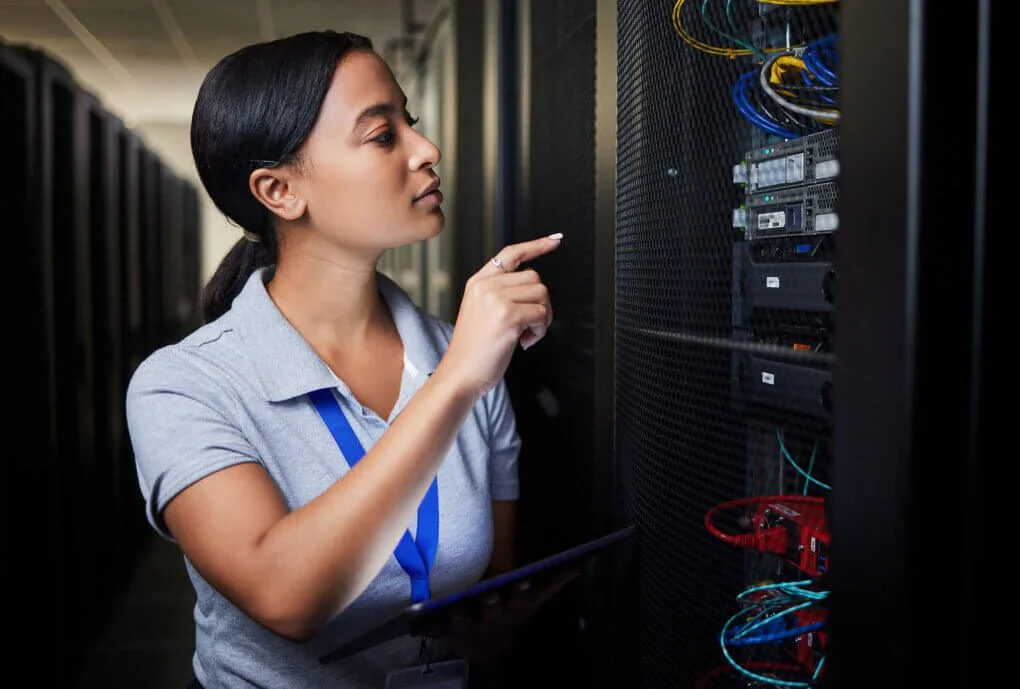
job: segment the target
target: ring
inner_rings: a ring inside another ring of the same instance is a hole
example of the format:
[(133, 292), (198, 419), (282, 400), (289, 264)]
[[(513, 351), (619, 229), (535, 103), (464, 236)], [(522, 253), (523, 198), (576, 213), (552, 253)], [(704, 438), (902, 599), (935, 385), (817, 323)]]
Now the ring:
[(498, 255), (493, 257), (489, 262), (502, 272), (505, 272), (505, 270), (502, 262)]

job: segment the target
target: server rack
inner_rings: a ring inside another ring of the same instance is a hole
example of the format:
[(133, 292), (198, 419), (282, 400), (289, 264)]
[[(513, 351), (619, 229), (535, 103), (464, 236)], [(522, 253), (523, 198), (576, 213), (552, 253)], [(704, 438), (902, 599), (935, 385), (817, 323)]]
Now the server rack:
[[(20, 583), (37, 608), (21, 621), (26, 639), (52, 638), (56, 644), (69, 638), (65, 625), (69, 613), (64, 604), (66, 597), (59, 585), (59, 574), (66, 565), (66, 526), (62, 520), (60, 494), (54, 489), (59, 473), (55, 407), (56, 387), (51, 223), (40, 203), (43, 178), (40, 120), (41, 105), (34, 61), (13, 47), (0, 42), (0, 122), (10, 135), (8, 148), (12, 173), (4, 176), (7, 192), (0, 197), (0, 205), (12, 231), (9, 235), (16, 298), (10, 300), (13, 327), (20, 329), (21, 353), (15, 369), (13, 396), (24, 411), (15, 429), (31, 454), (10, 463), (6, 491), (12, 527), (8, 530), (11, 557), (26, 564), (26, 576), (20, 576)], [(31, 510), (32, 520), (22, 520), (23, 510)]]
[(150, 351), (163, 342), (167, 329), (163, 303), (164, 281), (162, 226), (161, 218), (162, 208), (161, 190), (163, 165), (156, 154), (144, 147), (137, 149), (140, 236), (145, 279), (142, 285), (142, 309), (145, 338), (144, 352)]
[(162, 270), (161, 301), (161, 312), (167, 338), (176, 339), (184, 335), (185, 319), (183, 298), (183, 265), (184, 261), (183, 250), (184, 221), (183, 214), (183, 184), (168, 167), (161, 165), (158, 169), (159, 198), (162, 204), (162, 210), (159, 215), (159, 225), (160, 263)]
[[(1003, 91), (1001, 51), (1010, 22), (1004, 4), (982, 0), (971, 3), (847, 3), (843, 10), (843, 66), (844, 100), (841, 220), (846, 222), (841, 242), (838, 350), (834, 386), (837, 493), (833, 502), (832, 665), (827, 687), (851, 687), (872, 684), (993, 686), (1004, 644), (984, 633), (996, 611), (997, 576), (988, 555), (994, 553), (992, 503), (987, 492), (993, 437), (1005, 443), (1007, 430), (989, 404), (992, 389), (1006, 393), (1005, 330), (1011, 294), (1006, 280), (1010, 233), (994, 225), (993, 208), (1008, 198), (996, 166), (1010, 151)], [(934, 608), (921, 586), (946, 574), (954, 595)], [(945, 84), (944, 70), (960, 62), (969, 66), (959, 83)], [(884, 77), (872, 78), (880, 65)]]
[[(1004, 152), (993, 48), (1007, 24), (994, 3), (640, 2), (619, 2), (616, 392), (616, 450), (624, 519), (638, 522), (641, 537), (632, 578), (633, 624), (619, 640), (633, 652), (630, 687), (656, 687), (986, 685), (996, 656), (976, 635), (990, 617), (992, 587), (977, 589), (988, 551), (986, 486), (990, 388), (1000, 388), (1001, 354), (993, 354), (1008, 291), (991, 287), (1002, 275), (1006, 233), (990, 231), (990, 209), (1004, 198), (990, 162)], [(949, 575), (953, 595), (934, 605), (922, 582)], [(961, 83), (949, 86), (941, 75), (960, 62), (971, 67)]]
[[(520, 463), (521, 491), (518, 526), (519, 558), (528, 562), (609, 531), (611, 523), (610, 445), (601, 441), (612, 417), (597, 415), (599, 373), (612, 363), (596, 345), (596, 328), (611, 326), (612, 314), (599, 311), (596, 236), (595, 94), (597, 1), (593, 0), (492, 3), (501, 23), (498, 38), (502, 77), (496, 101), (501, 109), (498, 226), (502, 231), (501, 243), (526, 241), (553, 232), (563, 232), (564, 240), (556, 251), (531, 263), (550, 290), (555, 316), (547, 337), (535, 349), (515, 354), (506, 376), (522, 439)], [(504, 673), (521, 681), (537, 675), (550, 686), (581, 684), (605, 678), (596, 641), (610, 621), (601, 611), (605, 596), (602, 566), (551, 602), (518, 638), (517, 656)]]
[[(822, 166), (818, 185), (804, 150), (785, 150), (812, 137), (838, 139), (838, 55), (833, 47), (839, 31), (838, 3), (650, 3), (626, 0), (618, 4), (618, 70), (615, 396), (617, 483), (623, 505), (619, 520), (637, 523), (642, 534), (631, 569), (632, 625), (619, 640), (632, 652), (633, 686), (644, 687), (809, 686), (824, 672), (827, 637), (828, 496), (834, 488), (831, 389), (835, 324), (838, 184)], [(781, 105), (760, 86), (763, 67), (766, 81), (789, 103), (796, 100), (803, 112)]]
[[(118, 210), (119, 214), (121, 290), (118, 301), (122, 325), (122, 356), (118, 363), (121, 385), (125, 387), (132, 373), (151, 349), (147, 324), (151, 314), (147, 306), (148, 281), (146, 272), (143, 211), (145, 207), (140, 179), (140, 164), (145, 146), (136, 134), (128, 129), (122, 127), (118, 132)], [(123, 530), (123, 541), (128, 561), (132, 561), (143, 549), (148, 537), (149, 529), (144, 519), (125, 519)], [(126, 515), (142, 515), (144, 507), (135, 480), (122, 482), (120, 499)], [(121, 429), (124, 452), (121, 463), (129, 474), (134, 470), (126, 422)], [(129, 577), (130, 569), (124, 569), (120, 577), (125, 584)]]
[(69, 647), (68, 665), (74, 664), (73, 651), (97, 631), (90, 621), (96, 610), (97, 561), (94, 511), (95, 430), (89, 221), (89, 200), (85, 182), (88, 173), (87, 126), (82, 94), (69, 71), (61, 63), (35, 50), (18, 47), (14, 50), (32, 67), (35, 84), (37, 130), (34, 145), (39, 168), (34, 181), (39, 184), (35, 198), (39, 215), (37, 238), (42, 245), (43, 275), (48, 278), (42, 288), (44, 307), (52, 337), (52, 398), (51, 402), (53, 459), (41, 479), (54, 520), (47, 542), (55, 579), (51, 584), (57, 641)]
[[(124, 463), (126, 453), (123, 402), (126, 385), (120, 363), (124, 357), (121, 300), (121, 251), (119, 194), (120, 180), (120, 150), (122, 122), (106, 111), (96, 97), (86, 97), (85, 102), (89, 139), (89, 191), (93, 317), (97, 471), (95, 493), (98, 504), (98, 558), (103, 570), (113, 573), (124, 571), (127, 566), (123, 534), (120, 527), (126, 518), (121, 500), (122, 482), (134, 480)], [(97, 588), (101, 603), (113, 599), (123, 582), (121, 576), (103, 576)]]
[[(19, 429), (33, 449), (30, 456), (12, 464), (9, 486), (13, 494), (12, 524), (28, 524), (11, 529), (12, 551), (24, 567), (19, 580), (35, 607), (23, 626), (25, 639), (44, 639), (56, 649), (45, 669), (48, 684), (64, 686), (76, 673), (83, 649), (104, 631), (114, 598), (125, 591), (137, 556), (151, 537), (138, 491), (122, 405), (129, 377), (144, 357), (194, 324), (193, 314), (181, 305), (198, 291), (200, 223), (196, 190), (169, 173), (167, 167), (55, 58), (32, 47), (0, 44), (1, 124), (14, 135), (8, 155), (13, 171), (2, 200), (4, 216), (11, 222), (16, 284), (24, 290), (13, 295), (16, 334), (26, 339), (14, 390), (27, 414)], [(175, 264), (161, 271), (165, 253)], [(175, 273), (181, 277), (165, 286), (161, 282)], [(161, 302), (164, 294), (175, 295), (173, 304)]]

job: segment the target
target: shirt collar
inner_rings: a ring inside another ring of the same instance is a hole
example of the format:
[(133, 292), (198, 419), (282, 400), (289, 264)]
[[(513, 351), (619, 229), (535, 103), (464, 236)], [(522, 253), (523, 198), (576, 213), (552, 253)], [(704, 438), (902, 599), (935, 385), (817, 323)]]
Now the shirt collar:
[[(337, 388), (337, 380), (328, 366), (286, 319), (269, 296), (265, 283), (272, 273), (273, 266), (259, 268), (250, 276), (241, 292), (233, 301), (230, 313), (244, 341), (250, 350), (256, 373), (260, 380), (266, 399), (272, 402), (285, 401), (322, 388)], [(379, 289), (390, 310), (403, 344), (405, 357), (420, 372), (431, 376), (440, 360), (439, 349), (426, 322), (426, 318), (402, 288), (382, 273), (377, 273)], [(345, 384), (340, 389), (348, 394)]]

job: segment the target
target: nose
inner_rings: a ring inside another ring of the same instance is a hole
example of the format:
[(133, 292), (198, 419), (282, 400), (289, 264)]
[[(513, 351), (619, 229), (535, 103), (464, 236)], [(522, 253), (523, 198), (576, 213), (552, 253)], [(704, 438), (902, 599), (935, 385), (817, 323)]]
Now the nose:
[(410, 129), (410, 135), (412, 138), (412, 154), (409, 160), (409, 164), (412, 170), (428, 169), (438, 165), (441, 159), (441, 153), (438, 147), (430, 140), (416, 130)]

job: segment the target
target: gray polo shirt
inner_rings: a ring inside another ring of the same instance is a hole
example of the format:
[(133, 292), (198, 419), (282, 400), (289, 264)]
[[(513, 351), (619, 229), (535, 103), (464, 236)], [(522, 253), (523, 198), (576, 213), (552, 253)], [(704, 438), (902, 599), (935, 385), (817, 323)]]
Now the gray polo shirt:
[[(277, 483), (291, 510), (302, 507), (342, 477), (350, 467), (308, 396), (308, 392), (331, 387), (364, 448), (368, 451), (434, 370), (448, 344), (453, 327), (422, 312), (396, 284), (380, 274), (380, 290), (391, 311), (404, 346), (405, 356), (399, 399), (388, 420), (363, 407), (277, 309), (264, 287), (272, 269), (261, 269), (250, 278), (228, 312), (180, 342), (155, 351), (136, 370), (127, 389), (126, 412), (140, 486), (150, 523), (162, 537), (173, 540), (160, 515), (166, 505), (180, 490), (218, 470), (244, 462), (258, 462)], [(323, 667), (317, 659), (343, 641), (398, 613), (410, 600), (410, 579), (392, 555), (368, 589), (311, 641), (297, 644), (274, 634), (244, 614), (206, 582), (185, 557), (185, 565), (196, 592), (196, 650), (192, 666), (206, 689), (382, 687), (387, 670), (415, 663), (419, 644), (410, 639), (401, 639)], [(480, 399), (468, 416), (438, 473), (440, 528), (438, 550), (430, 579), (433, 597), (464, 588), (479, 579), (488, 565), (492, 547), (491, 501), (518, 498), (517, 461), (520, 443), (505, 383)]]

